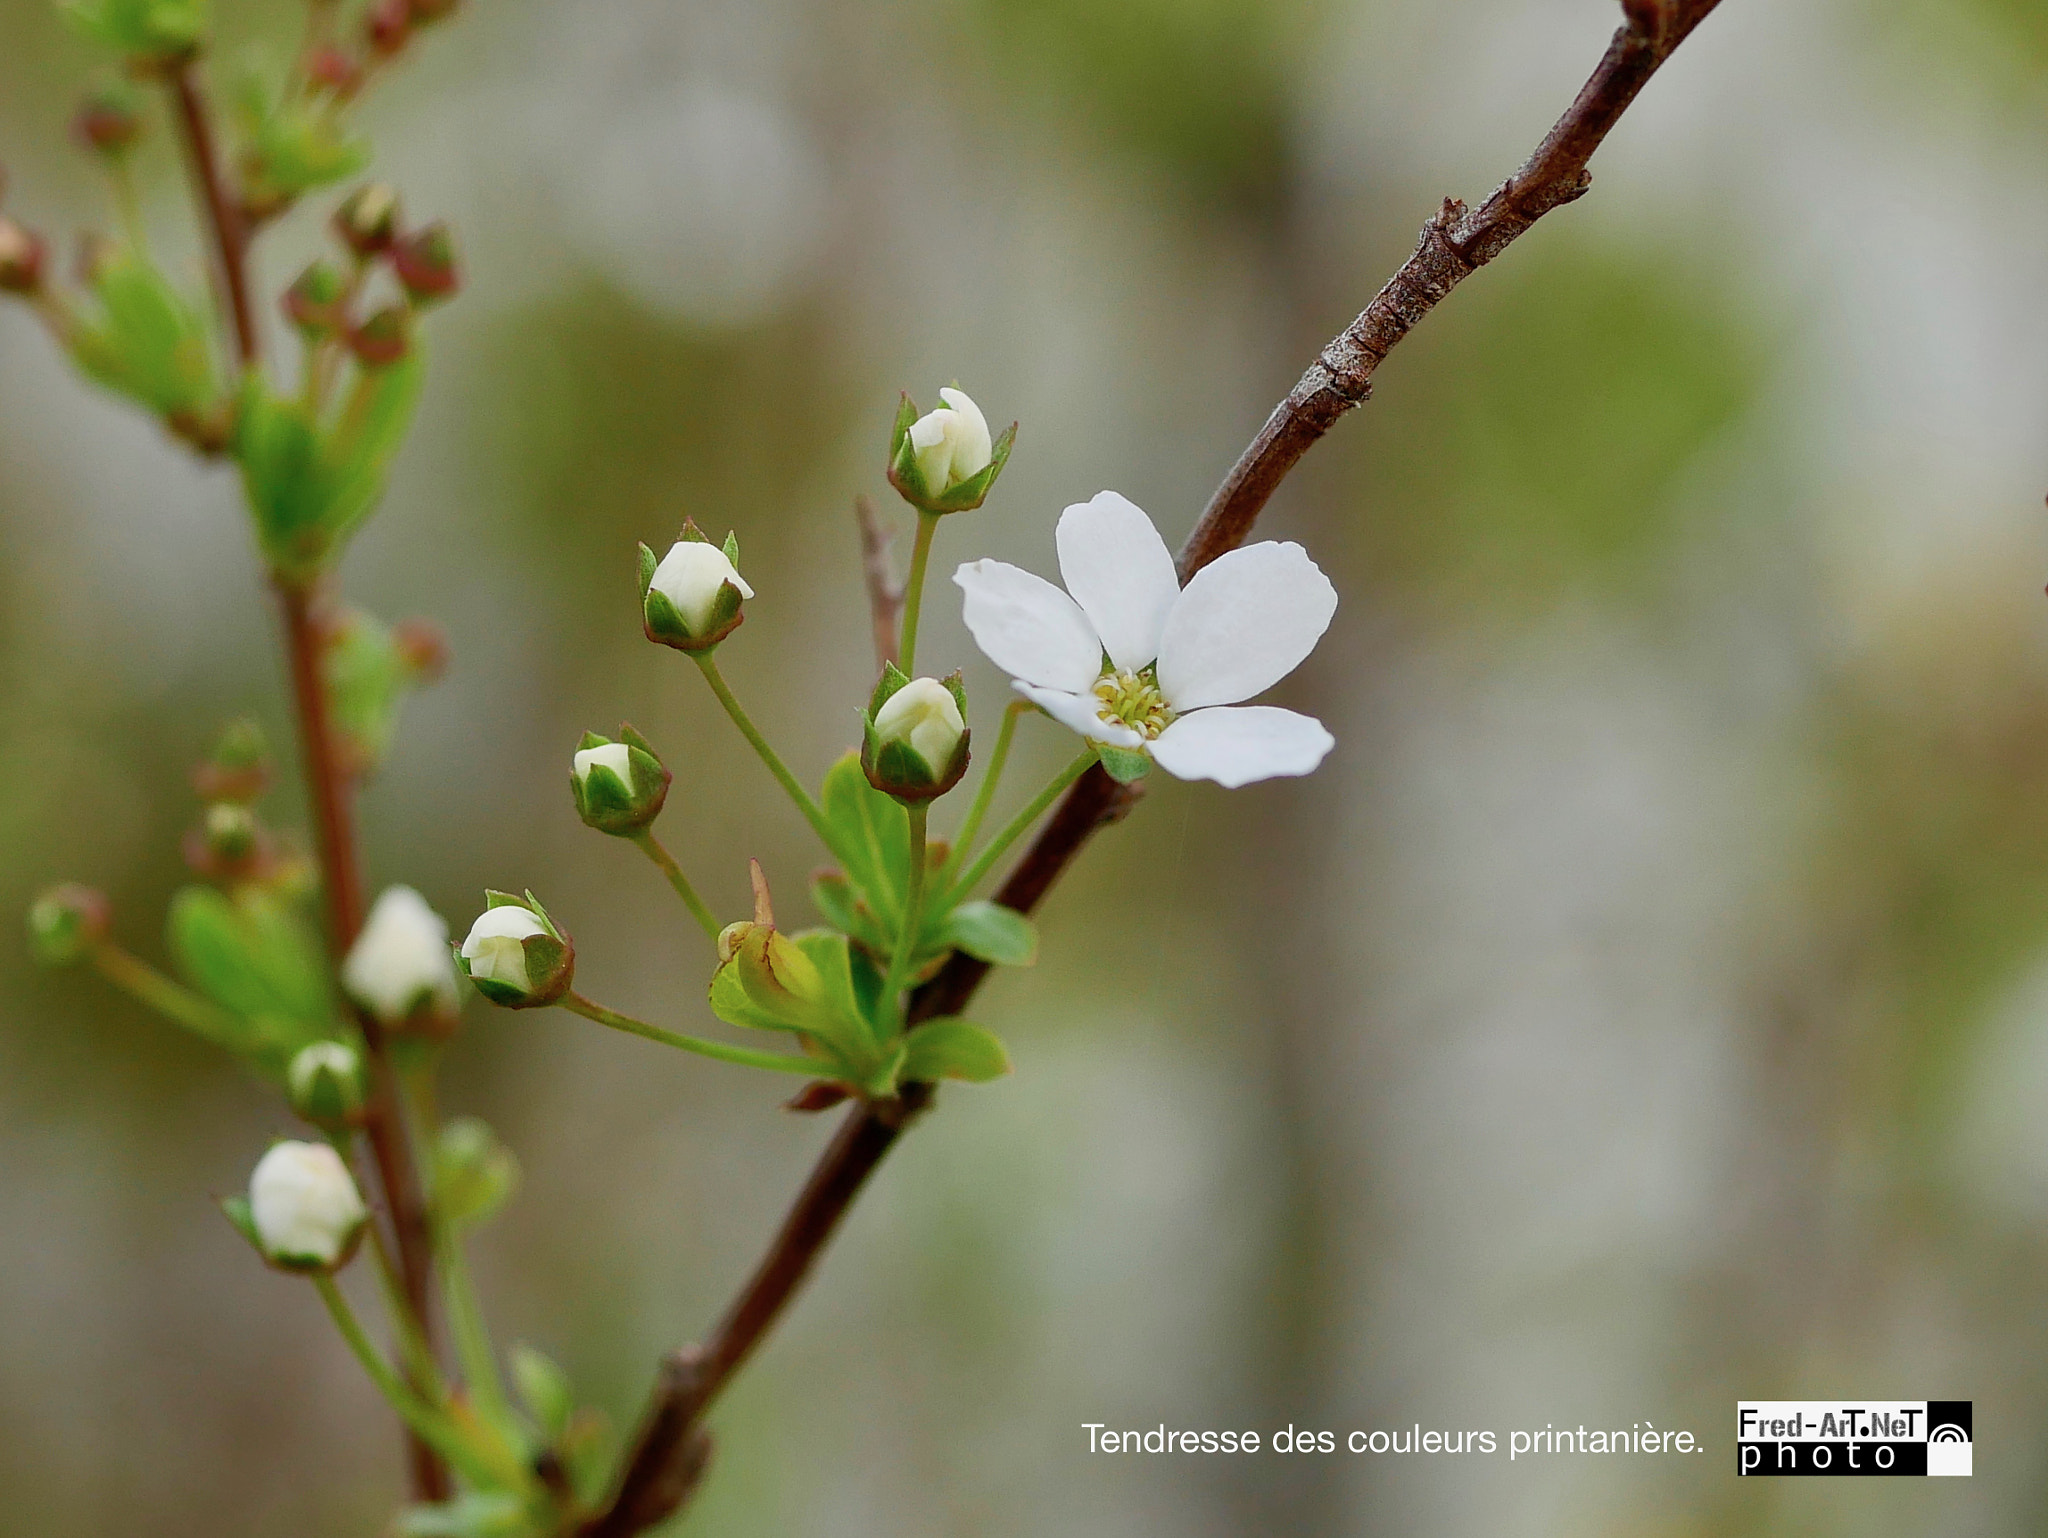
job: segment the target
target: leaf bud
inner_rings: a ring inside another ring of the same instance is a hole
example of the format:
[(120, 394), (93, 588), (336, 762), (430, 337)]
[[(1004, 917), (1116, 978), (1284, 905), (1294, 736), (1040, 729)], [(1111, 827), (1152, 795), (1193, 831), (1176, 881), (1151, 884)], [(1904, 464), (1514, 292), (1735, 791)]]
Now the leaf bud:
[(331, 336), (346, 323), (343, 308), (345, 285), (341, 276), (331, 263), (321, 260), (310, 264), (286, 291), (281, 300), (281, 309), (292, 325), (310, 340)]
[(451, 296), (460, 287), (460, 276), (451, 235), (445, 222), (437, 221), (394, 241), (390, 254), (393, 270), (408, 294), (417, 302), (429, 302)]
[(662, 810), (672, 777), (648, 744), (630, 725), (621, 725), (617, 741), (586, 731), (572, 759), (572, 795), (580, 818), (594, 830), (628, 837), (649, 825)]
[(435, 1202), (438, 1216), (445, 1223), (470, 1227), (489, 1218), (508, 1200), (518, 1185), (520, 1172), (517, 1158), (485, 1122), (472, 1116), (452, 1120), (441, 1129), (434, 1147)]
[(647, 546), (640, 546), (643, 628), (649, 640), (685, 651), (703, 651), (717, 645), (743, 621), (741, 605), (755, 593), (737, 571), (738, 549), (736, 537), (730, 534), (723, 548), (710, 543), (693, 522), (687, 522), (678, 540), (658, 563)]
[(1005, 465), (1015, 439), (1015, 423), (993, 442), (985, 419), (975, 402), (959, 389), (949, 387), (940, 391), (943, 405), (921, 416), (908, 395), (903, 395), (892, 437), (888, 475), (890, 482), (906, 500), (926, 513), (942, 514), (979, 508)]
[(329, 43), (317, 45), (306, 52), (301, 65), (305, 77), (314, 85), (344, 99), (351, 97), (360, 89), (364, 72), (358, 61), (343, 49)]
[(402, 360), (409, 350), (410, 321), (408, 312), (400, 306), (390, 305), (379, 309), (358, 325), (347, 328), (345, 339), (350, 350), (364, 367), (374, 369), (388, 367)]
[(387, 184), (371, 183), (356, 190), (342, 204), (334, 216), (334, 229), (345, 245), (359, 257), (368, 258), (387, 249), (397, 234), (399, 210), (397, 192)]
[(304, 1047), (292, 1058), (287, 1071), (287, 1092), (294, 1111), (306, 1121), (336, 1134), (359, 1124), (366, 1098), (363, 1067), (359, 1054), (349, 1045), (336, 1041), (318, 1041)]
[(38, 961), (49, 966), (70, 966), (84, 959), (109, 931), (111, 907), (103, 892), (74, 883), (66, 883), (47, 890), (35, 899), (28, 911), (27, 922), (32, 948)]
[(199, 796), (211, 802), (251, 803), (259, 798), (268, 786), (271, 768), (266, 738), (257, 722), (242, 718), (227, 725), (208, 759), (199, 764), (193, 772), (193, 785)]
[(531, 1008), (551, 1005), (567, 993), (574, 976), (574, 943), (556, 928), (530, 892), (523, 899), (499, 892), (487, 892), (488, 908), (476, 919), (456, 958), (460, 969), (489, 1001), (508, 1008)]
[(965, 698), (958, 671), (944, 680), (927, 678), (908, 679), (890, 663), (872, 696), (866, 717), (861, 765), (871, 785), (907, 804), (931, 800), (956, 785), (968, 768), (970, 735), (965, 724)]
[(408, 885), (392, 885), (379, 895), (341, 969), (342, 984), (350, 999), (390, 1029), (412, 1029), (431, 1036), (443, 1036), (452, 1031), (460, 1011), (461, 997), (445, 921)]
[(326, 1143), (283, 1141), (270, 1148), (253, 1171), (246, 1203), (228, 1209), (230, 1217), (273, 1266), (296, 1272), (331, 1272), (348, 1262), (361, 1236), (368, 1214), (351, 1174), (335, 1149)]
[(11, 219), (0, 215), (0, 292), (32, 296), (42, 289), (47, 261), (47, 248), (43, 238)]
[(140, 138), (142, 125), (134, 93), (125, 84), (100, 90), (87, 97), (74, 117), (73, 128), (78, 141), (87, 148), (109, 156), (121, 156)]

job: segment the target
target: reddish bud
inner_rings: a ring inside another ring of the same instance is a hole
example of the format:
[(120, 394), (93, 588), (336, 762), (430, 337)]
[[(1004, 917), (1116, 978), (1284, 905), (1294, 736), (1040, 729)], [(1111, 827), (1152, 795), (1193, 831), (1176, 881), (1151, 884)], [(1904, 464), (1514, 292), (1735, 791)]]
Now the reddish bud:
[(0, 292), (29, 295), (39, 292), (43, 284), (48, 249), (41, 237), (9, 218), (0, 215)]
[(406, 356), (409, 349), (409, 315), (402, 307), (388, 306), (371, 315), (360, 325), (347, 330), (346, 341), (351, 351), (364, 367), (379, 368), (395, 364)]
[(430, 620), (416, 618), (403, 621), (393, 627), (392, 635), (401, 663), (414, 678), (422, 682), (434, 682), (445, 672), (449, 657), (449, 648), (445, 632), (442, 627)]
[(104, 154), (117, 156), (130, 148), (140, 136), (142, 125), (131, 98), (124, 92), (109, 91), (88, 98), (81, 106), (73, 121), (73, 130), (80, 144)]
[(389, 248), (397, 232), (399, 209), (397, 194), (389, 185), (373, 183), (358, 189), (345, 200), (334, 216), (335, 231), (352, 252), (364, 259)]
[(288, 320), (299, 330), (310, 337), (320, 337), (332, 334), (345, 323), (341, 304), (345, 287), (338, 273), (325, 261), (316, 261), (302, 272), (282, 297), (281, 307)]
[(410, 0), (376, 0), (365, 20), (365, 32), (371, 48), (380, 57), (389, 58), (402, 51), (408, 42), (413, 16)]
[(302, 69), (307, 79), (317, 87), (325, 89), (342, 98), (352, 97), (360, 88), (363, 78), (363, 68), (355, 58), (334, 44), (321, 44), (309, 50), (302, 61)]
[(445, 223), (438, 221), (396, 241), (391, 249), (391, 260), (397, 276), (412, 298), (423, 301), (444, 298), (453, 294), (460, 285), (460, 276), (450, 235)]

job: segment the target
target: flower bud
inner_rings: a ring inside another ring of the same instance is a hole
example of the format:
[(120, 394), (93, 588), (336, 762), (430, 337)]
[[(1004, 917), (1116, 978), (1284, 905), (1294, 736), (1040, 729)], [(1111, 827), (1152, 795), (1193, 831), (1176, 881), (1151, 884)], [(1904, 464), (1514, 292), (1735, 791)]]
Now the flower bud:
[(358, 257), (367, 258), (387, 249), (396, 235), (399, 210), (397, 194), (389, 185), (374, 183), (359, 188), (344, 201), (334, 216), (334, 229), (341, 239)]
[(253, 720), (241, 719), (228, 725), (208, 758), (193, 770), (193, 785), (200, 796), (210, 802), (250, 803), (259, 798), (267, 787), (271, 770), (266, 739), (260, 727)]
[(283, 312), (292, 325), (309, 339), (320, 339), (332, 335), (345, 324), (343, 305), (345, 286), (341, 276), (330, 263), (323, 260), (309, 265), (285, 292), (281, 302)]
[(207, 807), (202, 833), (203, 847), (212, 862), (221, 867), (245, 865), (257, 851), (259, 833), (255, 815), (247, 805), (222, 801)]
[(266, 1258), (283, 1269), (324, 1273), (336, 1269), (350, 1257), (368, 1216), (353, 1179), (336, 1150), (325, 1143), (285, 1141), (273, 1146), (257, 1165), (250, 1181), (247, 1213), (253, 1238)]
[(486, 893), (491, 905), (475, 922), (460, 949), (457, 964), (488, 1000), (507, 1008), (541, 1007), (554, 1003), (567, 992), (573, 979), (574, 952), (571, 940), (556, 929), (530, 893), (523, 900), (497, 891)]
[(451, 236), (445, 223), (438, 221), (400, 238), (393, 244), (390, 254), (394, 272), (409, 295), (418, 303), (449, 297), (459, 288), (460, 278)]
[(909, 679), (889, 664), (869, 703), (861, 764), (872, 786), (906, 803), (927, 801), (952, 788), (965, 775), (969, 757), (969, 734), (965, 724), (965, 700), (958, 671), (943, 681), (930, 678)]
[(729, 635), (742, 621), (741, 603), (755, 594), (737, 571), (737, 538), (729, 534), (724, 548), (712, 545), (690, 521), (677, 541), (658, 565), (647, 546), (640, 546), (644, 631), (650, 640), (686, 651), (708, 650)]
[(0, 215), (0, 292), (29, 295), (39, 292), (42, 288), (47, 257), (47, 248), (42, 238), (10, 218)]
[(375, 0), (364, 21), (366, 36), (373, 51), (380, 56), (388, 58), (402, 51), (409, 39), (412, 17), (410, 0)]
[(360, 325), (349, 327), (345, 333), (346, 344), (361, 365), (372, 369), (388, 367), (402, 360), (409, 350), (410, 321), (408, 312), (399, 305), (385, 306), (367, 317)]
[(107, 934), (110, 922), (110, 905), (103, 892), (73, 883), (67, 883), (45, 891), (30, 906), (27, 923), (33, 951), (40, 962), (53, 966), (68, 966), (84, 959)]
[(907, 394), (902, 400), (892, 441), (889, 480), (912, 505), (932, 514), (967, 510), (980, 506), (1008, 457), (1015, 433), (1014, 425), (993, 442), (985, 418), (976, 404), (963, 391), (950, 387), (940, 391), (944, 405), (919, 417)]
[(308, 50), (302, 61), (302, 70), (309, 82), (344, 99), (351, 97), (360, 89), (363, 77), (362, 67), (351, 55), (341, 48), (330, 43), (317, 45)]
[(141, 122), (133, 93), (125, 88), (113, 88), (100, 91), (85, 99), (73, 121), (74, 131), (80, 143), (103, 154), (115, 157), (126, 152), (141, 135)]
[(472, 1116), (447, 1122), (436, 1138), (433, 1160), (435, 1206), (441, 1220), (452, 1225), (472, 1226), (495, 1214), (517, 1187), (520, 1172), (517, 1159), (486, 1123)]
[(430, 620), (416, 618), (402, 621), (392, 627), (391, 636), (401, 664), (416, 682), (430, 683), (439, 679), (448, 666), (449, 648), (446, 633), (438, 624)]
[(336, 1133), (359, 1123), (366, 1098), (362, 1063), (358, 1054), (351, 1046), (335, 1041), (319, 1041), (302, 1048), (293, 1058), (287, 1070), (287, 1092), (294, 1111), (310, 1123)]
[(448, 926), (412, 887), (396, 884), (381, 892), (341, 969), (342, 984), (352, 1001), (391, 1028), (414, 1027), (429, 1035), (443, 1035), (453, 1028), (460, 1009), (461, 994), (449, 948)]
[(649, 825), (661, 811), (672, 777), (643, 738), (629, 725), (621, 725), (619, 741), (586, 732), (572, 760), (572, 793), (580, 818), (592, 829), (626, 837)]

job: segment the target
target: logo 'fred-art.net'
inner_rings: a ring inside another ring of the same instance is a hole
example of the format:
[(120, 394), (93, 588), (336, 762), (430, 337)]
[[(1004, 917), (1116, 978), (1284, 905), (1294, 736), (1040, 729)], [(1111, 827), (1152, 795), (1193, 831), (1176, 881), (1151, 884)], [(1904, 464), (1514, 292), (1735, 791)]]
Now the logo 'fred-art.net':
[(1792, 1475), (1849, 1476), (1971, 1476), (1974, 1426), (1971, 1401), (1743, 1401), (1738, 1404), (1738, 1472), (1745, 1476)]

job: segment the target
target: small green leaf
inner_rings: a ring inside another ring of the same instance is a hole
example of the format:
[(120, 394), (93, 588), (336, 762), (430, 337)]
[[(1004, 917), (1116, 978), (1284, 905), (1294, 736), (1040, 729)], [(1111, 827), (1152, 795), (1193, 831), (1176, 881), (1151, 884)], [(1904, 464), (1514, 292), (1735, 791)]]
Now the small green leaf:
[(1017, 911), (991, 901), (978, 900), (961, 904), (948, 915), (938, 934), (939, 941), (977, 959), (999, 965), (1029, 966), (1035, 963), (1039, 936), (1032, 921)]
[(118, 250), (100, 259), (90, 279), (91, 303), (80, 306), (67, 336), (79, 367), (100, 384), (128, 396), (164, 417), (203, 417), (219, 404), (221, 392), (208, 327), (201, 311), (185, 299), (156, 266), (129, 251)]
[(735, 967), (723, 966), (714, 976), (709, 988), (709, 1003), (715, 1015), (727, 1023), (748, 1028), (781, 1031), (799, 1030), (803, 1027), (757, 1003), (748, 993)]
[(563, 1438), (575, 1407), (572, 1385), (566, 1373), (546, 1355), (523, 1343), (513, 1345), (509, 1357), (509, 1366), (519, 1397), (533, 1418), (546, 1444), (552, 1446)]
[(928, 1022), (911, 1033), (907, 1041), (907, 1055), (899, 1073), (905, 1081), (934, 1082), (945, 1077), (983, 1084), (1010, 1073), (1012, 1067), (1001, 1041), (983, 1028), (954, 1016)]
[(221, 1211), (235, 1229), (259, 1255), (264, 1254), (264, 1247), (255, 1225), (249, 1201), (246, 1197), (238, 1194), (220, 1199), (218, 1203)]
[(197, 990), (248, 1025), (247, 1034), (221, 1043), (270, 1075), (281, 1078), (295, 1054), (311, 1042), (336, 1035), (320, 946), (300, 914), (261, 888), (245, 887), (232, 899), (213, 888), (194, 885), (183, 889), (173, 898), (167, 917), (167, 944), (181, 972)]
[(394, 1531), (401, 1538), (528, 1538), (534, 1531), (524, 1496), (500, 1492), (468, 1492), (442, 1504), (409, 1507), (398, 1519)]
[(471, 1116), (450, 1121), (441, 1129), (433, 1150), (434, 1198), (437, 1215), (442, 1222), (459, 1227), (472, 1227), (492, 1217), (515, 1192), (520, 1176), (518, 1160), (485, 1122)]
[(869, 783), (858, 753), (850, 753), (834, 764), (825, 779), (820, 805), (834, 836), (835, 852), (848, 879), (854, 884), (886, 931), (892, 933), (900, 924), (910, 865), (908, 822), (901, 806)]
[(59, 7), (66, 19), (85, 36), (123, 55), (154, 60), (181, 55), (199, 44), (205, 36), (208, 20), (206, 0), (68, 0)]

